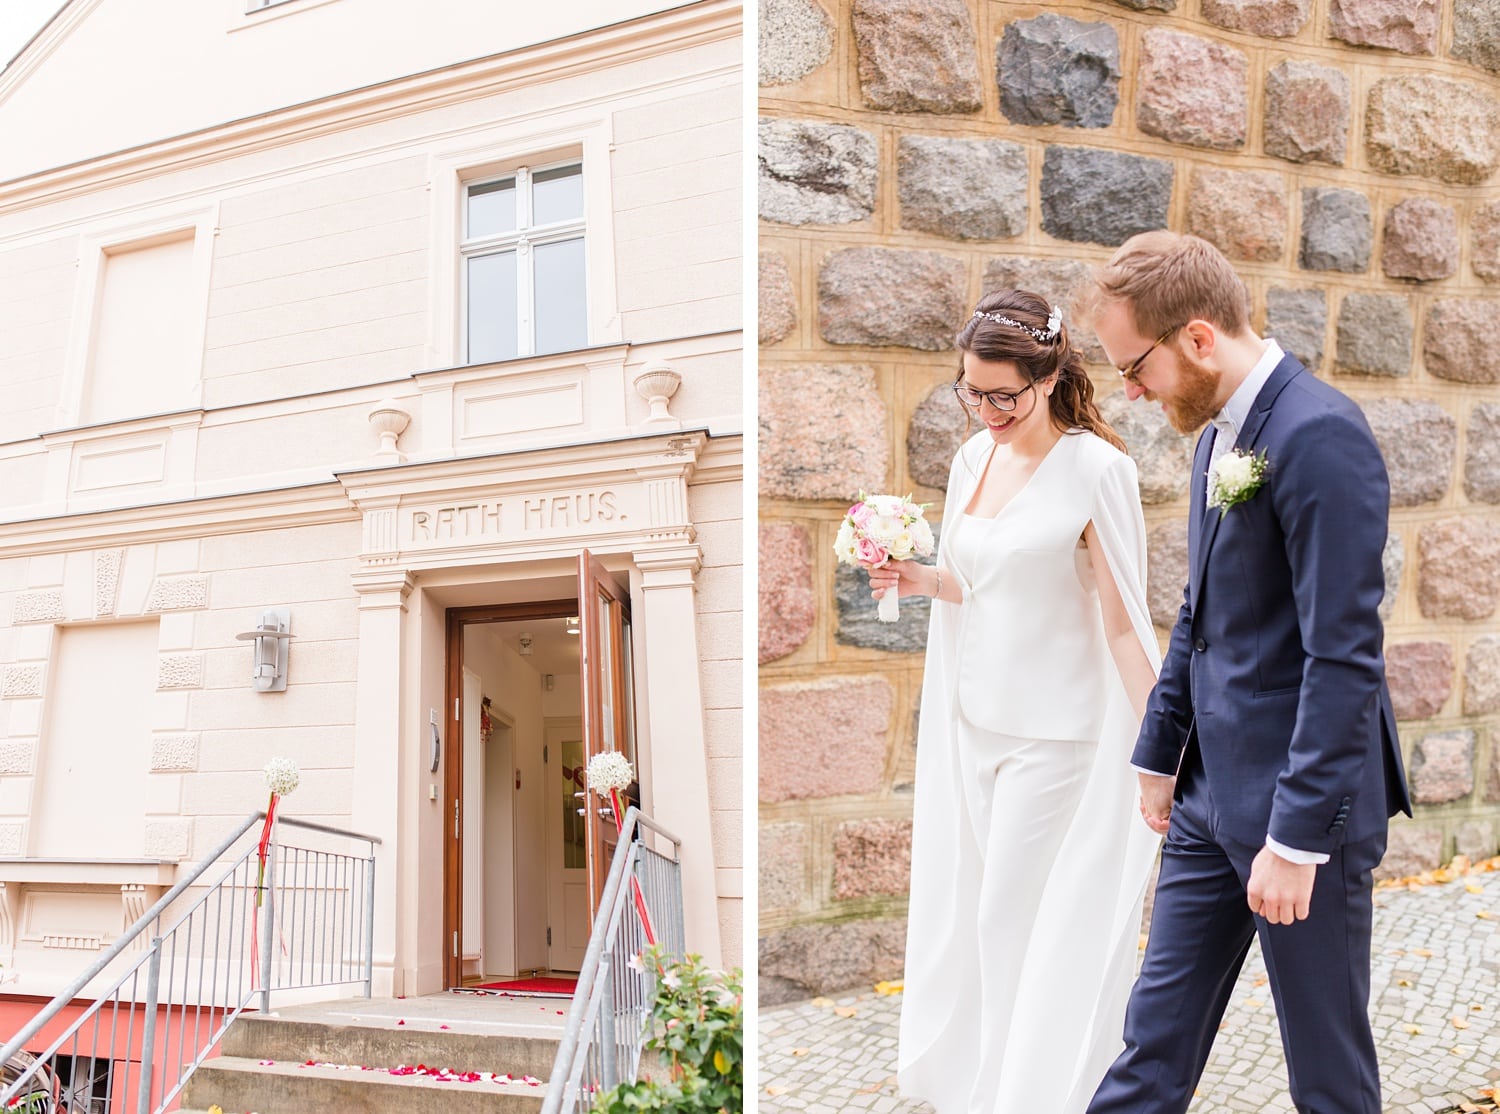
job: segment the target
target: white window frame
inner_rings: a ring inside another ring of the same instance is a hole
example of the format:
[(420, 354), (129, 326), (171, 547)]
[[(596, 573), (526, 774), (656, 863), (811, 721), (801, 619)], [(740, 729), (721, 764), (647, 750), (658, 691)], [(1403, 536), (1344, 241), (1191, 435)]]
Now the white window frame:
[[(476, 361), (468, 351), (470, 298), (468, 261), (514, 250), (517, 258), (517, 351), (514, 358), (536, 355), (535, 285), (532, 258), (535, 247), (577, 239), (582, 241), (584, 249), (584, 312), (587, 316), (590, 284), (589, 277), (587, 210), (587, 174), (581, 157), (549, 161), (538, 165), (522, 165), (504, 173), (474, 178), (463, 182), (463, 238), (458, 245), (462, 271), (460, 328), (463, 361), (467, 364), (490, 361)], [(576, 218), (539, 227), (532, 224), (532, 181), (537, 173), (577, 166), (584, 190), (584, 211)], [(468, 237), (469, 193), (476, 187), (506, 180), (515, 180), (517, 227), (511, 231), (475, 239)], [(584, 347), (590, 343), (586, 319)]]
[(431, 157), (431, 213), (429, 249), (433, 274), (447, 279), (429, 283), (427, 362), (434, 368), (467, 366), (466, 278), (459, 246), (464, 239), (467, 186), (500, 178), (521, 166), (541, 167), (580, 160), (583, 168), (587, 339), (591, 348), (621, 343), (624, 338), (616, 291), (615, 238), (610, 156), (613, 139), (612, 118), (591, 106), (553, 116), (540, 128), (522, 129), (508, 124), (435, 142)]

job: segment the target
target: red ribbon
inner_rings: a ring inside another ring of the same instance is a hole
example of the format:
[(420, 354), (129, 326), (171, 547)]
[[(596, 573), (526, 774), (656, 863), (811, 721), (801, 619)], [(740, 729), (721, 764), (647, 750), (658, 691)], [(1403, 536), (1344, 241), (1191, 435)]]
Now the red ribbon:
[[(656, 945), (656, 940), (652, 924), (638, 879), (632, 875), (631, 880), (635, 905), (648, 945)], [(611, 788), (610, 792), (617, 826), (617, 835), (623, 833), (624, 822), (623, 818), (624, 812), (621, 802), (618, 788)]]
[[(259, 863), (257, 877), (255, 906), (258, 911), (263, 904), (264, 882), (268, 853), (279, 795), (273, 791), (270, 796), (264, 824), (257, 849)], [(258, 943), (258, 923), (260, 918), (258, 912), (252, 915), (252, 987), (252, 991), (258, 988), (258, 980), (261, 961), (261, 955)]]

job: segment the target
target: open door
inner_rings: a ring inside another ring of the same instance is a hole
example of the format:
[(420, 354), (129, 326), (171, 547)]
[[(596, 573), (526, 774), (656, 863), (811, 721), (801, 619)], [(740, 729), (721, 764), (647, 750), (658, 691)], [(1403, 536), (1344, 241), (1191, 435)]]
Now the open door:
[[(628, 597), (619, 589), (610, 573), (585, 549), (579, 556), (579, 607), (582, 637), (583, 727), (584, 761), (603, 751), (619, 751), (637, 768), (630, 676), (630, 617)], [(586, 836), (590, 923), (597, 911), (618, 832), (612, 808), (592, 794), (585, 794)], [(640, 798), (638, 785), (633, 798)]]

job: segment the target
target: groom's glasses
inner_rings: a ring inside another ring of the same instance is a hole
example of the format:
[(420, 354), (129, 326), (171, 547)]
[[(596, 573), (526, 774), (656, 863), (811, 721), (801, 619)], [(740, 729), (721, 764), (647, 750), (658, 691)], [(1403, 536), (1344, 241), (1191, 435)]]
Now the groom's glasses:
[(1116, 368), (1124, 381), (1138, 387), (1141, 385), (1138, 377), (1144, 363), (1151, 353), (1174, 333), (1180, 329), (1182, 325), (1174, 325), (1165, 332), (1140, 356), (1124, 368)]
[(998, 391), (981, 391), (974, 389), (963, 383), (955, 383), (952, 388), (961, 403), (966, 406), (978, 410), (982, 401), (987, 401), (996, 410), (1006, 412), (1012, 411), (1017, 407), (1019, 397), (1033, 387), (1035, 383), (1029, 383), (1020, 390), (1013, 393)]

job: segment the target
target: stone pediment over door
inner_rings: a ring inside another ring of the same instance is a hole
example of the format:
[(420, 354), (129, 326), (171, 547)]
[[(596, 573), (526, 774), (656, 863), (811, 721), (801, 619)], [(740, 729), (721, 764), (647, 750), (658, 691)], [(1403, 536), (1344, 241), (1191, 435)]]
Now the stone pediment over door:
[(572, 557), (583, 547), (599, 553), (628, 552), (693, 545), (696, 534), (688, 510), (687, 488), (709, 438), (699, 430), (631, 437), (614, 440), (339, 474), (347, 495), (364, 517), (361, 569), (433, 569), (499, 561)]

